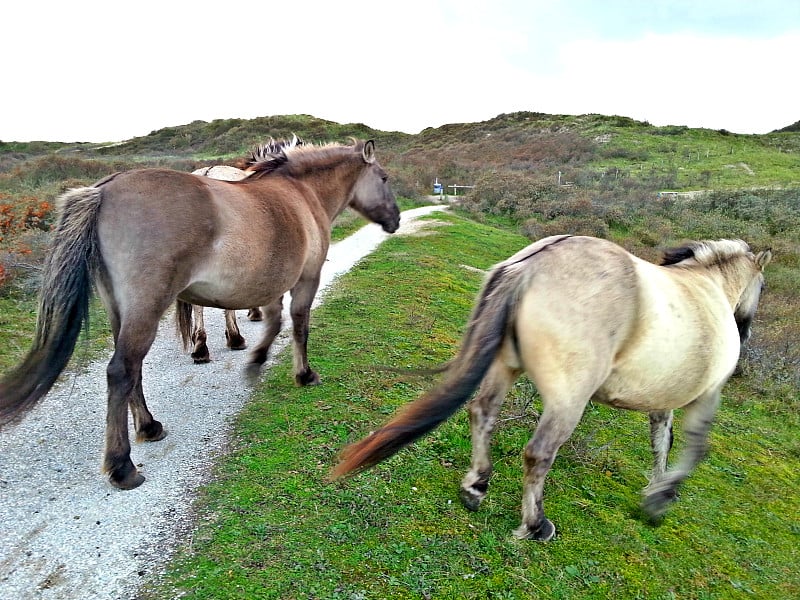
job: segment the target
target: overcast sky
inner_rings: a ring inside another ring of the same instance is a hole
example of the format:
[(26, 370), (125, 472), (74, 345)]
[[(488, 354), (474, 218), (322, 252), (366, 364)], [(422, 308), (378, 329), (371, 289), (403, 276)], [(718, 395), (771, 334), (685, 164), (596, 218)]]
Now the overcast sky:
[(482, 121), (503, 113), (525, 110), (557, 114), (595, 113), (628, 116), (657, 125), (681, 125), (762, 134), (800, 120), (798, 61), (800, 57), (800, 0), (258, 0), (240, 1), (172, 0), (124, 2), (85, 0), (27, 1), (4, 2), (0, 23), (0, 141), (120, 141), (191, 121), (303, 113), (343, 123), (359, 122), (378, 129), (412, 132), (449, 123)]

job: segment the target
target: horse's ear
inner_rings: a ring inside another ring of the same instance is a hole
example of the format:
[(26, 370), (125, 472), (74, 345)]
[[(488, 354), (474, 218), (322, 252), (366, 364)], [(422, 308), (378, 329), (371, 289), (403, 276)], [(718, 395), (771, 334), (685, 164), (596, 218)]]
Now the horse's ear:
[(757, 254), (756, 258), (756, 262), (760, 269), (763, 271), (766, 266), (772, 259), (772, 253), (770, 248), (766, 250), (761, 252)]
[(366, 163), (371, 163), (375, 162), (375, 144), (373, 140), (368, 140), (365, 144), (362, 151), (362, 155)]

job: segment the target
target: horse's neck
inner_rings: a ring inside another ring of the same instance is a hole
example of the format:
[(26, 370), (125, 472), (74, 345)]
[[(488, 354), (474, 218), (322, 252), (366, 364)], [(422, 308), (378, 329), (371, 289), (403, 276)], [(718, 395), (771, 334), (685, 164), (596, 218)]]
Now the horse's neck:
[(727, 273), (723, 271), (721, 267), (715, 266), (709, 270), (711, 275), (717, 282), (724, 294), (733, 309), (737, 306), (743, 293), (747, 287), (751, 277), (741, 269), (729, 269)]
[(349, 202), (356, 184), (361, 173), (362, 165), (349, 161), (345, 161), (332, 169), (311, 172), (302, 180), (312, 188), (332, 222), (345, 208)]

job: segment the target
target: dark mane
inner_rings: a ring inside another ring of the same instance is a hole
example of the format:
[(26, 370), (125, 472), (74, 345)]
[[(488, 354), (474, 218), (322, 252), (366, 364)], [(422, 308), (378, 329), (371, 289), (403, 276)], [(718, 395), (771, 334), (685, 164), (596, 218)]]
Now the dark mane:
[(278, 140), (271, 138), (267, 142), (260, 144), (252, 149), (247, 157), (242, 158), (237, 161), (235, 166), (242, 170), (248, 171), (254, 174), (259, 173), (272, 172), (282, 164), (286, 162), (286, 156), (284, 150), (295, 147), (305, 145), (303, 140), (294, 135), (291, 140), (282, 139)]
[(306, 143), (281, 146), (275, 154), (267, 152), (265, 156), (257, 159), (253, 156), (255, 162), (249, 164), (245, 170), (253, 174), (248, 179), (256, 179), (272, 173), (279, 173), (301, 175), (311, 168), (316, 169), (332, 168), (341, 163), (343, 158), (353, 156), (354, 146), (345, 145), (334, 143), (318, 146)]
[(684, 246), (682, 247), (668, 249), (664, 251), (660, 265), (665, 266), (674, 265), (694, 257), (694, 252), (692, 246)]
[(744, 241), (736, 239), (730, 240), (724, 240), (691, 242), (684, 246), (666, 250), (662, 256), (661, 266), (677, 265), (691, 259), (704, 266), (720, 265), (729, 261), (734, 258), (740, 257), (750, 252), (750, 248)]

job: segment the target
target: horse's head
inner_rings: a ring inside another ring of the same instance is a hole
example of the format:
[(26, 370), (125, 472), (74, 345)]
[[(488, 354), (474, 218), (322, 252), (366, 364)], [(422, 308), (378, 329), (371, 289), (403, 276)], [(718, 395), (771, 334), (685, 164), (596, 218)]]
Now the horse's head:
[(752, 322), (765, 284), (763, 270), (773, 257), (769, 249), (756, 254), (748, 253), (748, 259), (742, 268), (746, 270), (746, 284), (734, 309), (734, 315), (739, 333), (741, 343), (743, 344), (750, 338)]
[(362, 147), (356, 146), (356, 150), (360, 152), (365, 165), (354, 188), (353, 193), (349, 202), (349, 206), (370, 220), (381, 225), (386, 232), (393, 233), (398, 229), (400, 221), (400, 212), (393, 193), (388, 182), (388, 175), (377, 161), (375, 157), (374, 142), (370, 139)]
[(764, 285), (764, 269), (773, 256), (770, 249), (754, 254), (743, 240), (720, 240), (713, 241), (693, 242), (685, 246), (665, 251), (661, 264), (666, 266), (680, 264), (698, 264), (704, 267), (719, 268), (723, 274), (727, 298), (734, 307), (734, 316), (742, 345), (750, 338), (752, 323)]

